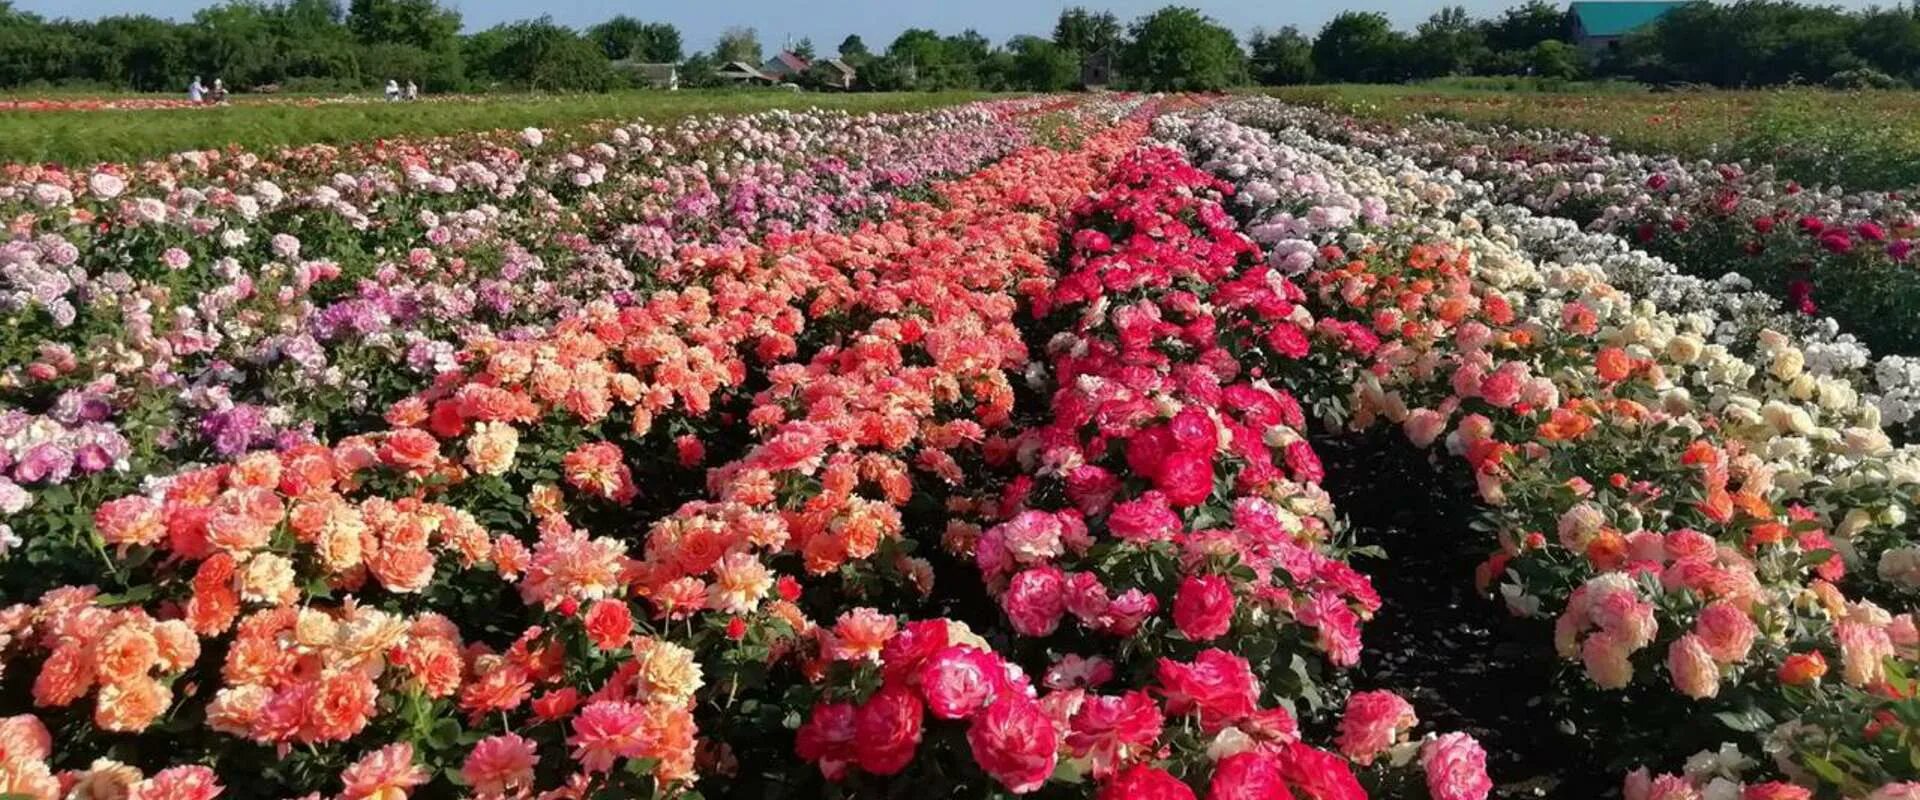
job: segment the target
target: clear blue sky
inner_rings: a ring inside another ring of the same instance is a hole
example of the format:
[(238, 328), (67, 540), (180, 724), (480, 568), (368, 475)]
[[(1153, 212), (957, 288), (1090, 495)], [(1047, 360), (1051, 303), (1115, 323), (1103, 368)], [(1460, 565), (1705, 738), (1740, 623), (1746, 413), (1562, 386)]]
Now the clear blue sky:
[[(1048, 34), (1061, 9), (1078, 4), (1112, 11), (1125, 22), (1172, 1), (1198, 8), (1243, 36), (1256, 27), (1276, 28), (1292, 24), (1311, 34), (1336, 13), (1345, 9), (1385, 12), (1399, 28), (1410, 29), (1443, 4), (1446, 0), (1346, 0), (1340, 3), (1292, 2), (1288, 0), (1117, 0), (1078, 3), (1059, 0), (701, 0), (620, 2), (616, 0), (549, 0), (540, 3), (511, 0), (443, 0), (460, 10), (469, 31), (512, 20), (549, 13), (559, 23), (583, 28), (621, 12), (647, 21), (667, 21), (679, 27), (688, 53), (710, 48), (721, 31), (734, 24), (755, 27), (769, 52), (789, 38), (811, 37), (819, 51), (830, 52), (847, 33), (859, 33), (871, 49), (880, 50), (906, 27), (928, 27), (947, 35), (972, 27), (997, 44), (1019, 33)], [(142, 13), (185, 20), (196, 10), (215, 3), (204, 0), (15, 0), (14, 7), (49, 17), (89, 18), (113, 14)], [(1521, 0), (1459, 0), (1475, 18), (1495, 14)], [(1857, 8), (1869, 5), (1871, 0), (1842, 0), (1836, 4)], [(1881, 5), (1897, 5), (1899, 0), (1884, 0)]]

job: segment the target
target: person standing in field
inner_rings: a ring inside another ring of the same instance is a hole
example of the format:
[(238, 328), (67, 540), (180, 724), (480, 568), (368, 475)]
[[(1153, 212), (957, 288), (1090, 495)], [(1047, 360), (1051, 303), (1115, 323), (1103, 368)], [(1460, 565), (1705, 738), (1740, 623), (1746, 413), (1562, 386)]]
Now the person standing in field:
[(389, 102), (400, 100), (400, 89), (396, 80), (390, 79), (387, 83), (385, 89), (385, 96)]
[(215, 104), (222, 104), (226, 101), (227, 95), (227, 91), (222, 78), (216, 78), (214, 82), (210, 96), (211, 102)]
[(417, 100), (418, 95), (418, 88), (414, 81), (410, 80), (405, 87), (405, 99), (409, 101)]
[(196, 75), (190, 84), (187, 88), (187, 92), (189, 101), (197, 104), (203, 102), (205, 90), (202, 84), (200, 76)]

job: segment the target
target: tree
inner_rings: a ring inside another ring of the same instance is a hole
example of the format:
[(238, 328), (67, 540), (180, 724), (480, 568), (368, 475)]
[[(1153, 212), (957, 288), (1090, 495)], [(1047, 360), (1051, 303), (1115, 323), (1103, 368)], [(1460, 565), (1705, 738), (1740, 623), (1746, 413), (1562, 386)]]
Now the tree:
[(1565, 40), (1569, 31), (1567, 15), (1560, 7), (1545, 0), (1529, 0), (1525, 4), (1507, 9), (1499, 19), (1482, 23), (1485, 44), (1495, 51), (1529, 51), (1539, 42), (1547, 40)]
[(714, 47), (714, 58), (720, 64), (739, 61), (758, 66), (762, 61), (762, 50), (755, 28), (735, 26), (724, 31)]
[(537, 19), (501, 25), (473, 36), (468, 50), (474, 69), (492, 79), (513, 86), (538, 90), (603, 91), (613, 84), (613, 75), (607, 57), (599, 45), (544, 16)]
[(442, 50), (455, 44), (461, 25), (459, 12), (439, 7), (433, 0), (352, 0), (346, 19), (347, 27), (359, 41), (366, 44), (383, 43), (408, 45), (429, 50)]
[(680, 33), (673, 25), (665, 23), (646, 23), (626, 15), (619, 15), (587, 30), (587, 36), (609, 60), (629, 60), (646, 63), (676, 63), (682, 60), (682, 46)]
[(1916, 5), (1912, 12), (1883, 9), (1869, 9), (1865, 11), (1851, 43), (1851, 50), (1875, 68), (1890, 75), (1904, 77), (1909, 80), (1920, 80), (1920, 5)]
[(1251, 78), (1264, 85), (1291, 85), (1311, 82), (1314, 78), (1312, 43), (1293, 26), (1287, 26), (1272, 34), (1256, 30), (1249, 40)]
[(803, 60), (810, 62), (816, 58), (815, 48), (809, 37), (803, 37), (792, 47), (791, 52)]
[(848, 61), (863, 60), (871, 57), (871, 53), (862, 38), (856, 34), (849, 34), (840, 44), (837, 51), (841, 58)]
[(1144, 16), (1133, 24), (1129, 31), (1131, 40), (1122, 53), (1122, 75), (1143, 87), (1158, 90), (1216, 90), (1243, 82), (1245, 75), (1245, 55), (1233, 34), (1194, 8), (1168, 6)]
[(1404, 77), (1405, 72), (1401, 61), (1407, 49), (1406, 37), (1393, 30), (1385, 15), (1374, 12), (1348, 12), (1337, 15), (1325, 25), (1313, 44), (1312, 57), (1315, 70), (1320, 79), (1345, 82), (1392, 82)]
[(1583, 57), (1575, 46), (1556, 39), (1547, 39), (1536, 43), (1528, 53), (1528, 65), (1532, 74), (1542, 78), (1570, 80), (1580, 77), (1583, 70)]
[(1094, 13), (1083, 7), (1077, 6), (1064, 10), (1056, 22), (1052, 37), (1055, 44), (1067, 50), (1085, 56), (1118, 43), (1121, 35), (1121, 26), (1117, 17), (1109, 12)]
[(1051, 92), (1065, 89), (1073, 85), (1078, 77), (1078, 64), (1073, 52), (1061, 47), (1050, 40), (1035, 36), (1018, 36), (1009, 42), (1008, 48), (1011, 58), (1007, 78), (1008, 88), (1040, 92)]
[(887, 58), (897, 70), (901, 84), (898, 88), (923, 88), (928, 89), (945, 88), (947, 66), (946, 43), (933, 29), (911, 28), (902, 32), (888, 47)]
[(1485, 60), (1484, 54), (1486, 50), (1483, 33), (1469, 17), (1464, 6), (1443, 7), (1419, 26), (1411, 43), (1410, 54), (1412, 72), (1419, 77), (1430, 77), (1460, 74), (1468, 71), (1469, 66)]

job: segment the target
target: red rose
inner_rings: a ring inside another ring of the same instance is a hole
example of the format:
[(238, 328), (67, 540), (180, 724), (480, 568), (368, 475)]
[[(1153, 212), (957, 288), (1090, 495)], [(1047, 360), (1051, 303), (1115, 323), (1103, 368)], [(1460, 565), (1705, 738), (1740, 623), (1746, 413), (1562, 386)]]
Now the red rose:
[(1215, 422), (1199, 407), (1189, 405), (1178, 412), (1168, 425), (1174, 440), (1180, 449), (1210, 452), (1218, 446)]
[(1202, 727), (1207, 733), (1215, 732), (1253, 713), (1256, 709), (1259, 690), (1247, 660), (1217, 649), (1209, 649), (1200, 653), (1189, 663), (1181, 663), (1163, 657), (1157, 664), (1157, 675), (1168, 714), (1179, 715), (1197, 713)]
[(678, 462), (682, 468), (690, 468), (700, 465), (705, 459), (706, 451), (704, 445), (698, 437), (692, 434), (683, 434), (675, 439), (675, 443)]
[(1214, 480), (1213, 464), (1209, 453), (1203, 454), (1186, 451), (1178, 451), (1167, 456), (1161, 465), (1158, 474), (1154, 476), (1156, 487), (1165, 494), (1171, 505), (1176, 508), (1192, 507), (1205, 502), (1212, 493)]
[(1066, 744), (1074, 757), (1089, 760), (1094, 778), (1104, 779), (1123, 766), (1153, 753), (1163, 726), (1163, 716), (1159, 707), (1147, 692), (1135, 690), (1122, 695), (1089, 695), (1072, 716)]
[(852, 704), (843, 702), (817, 704), (807, 720), (796, 733), (795, 751), (802, 759), (818, 764), (824, 776), (831, 780), (837, 780), (844, 776), (848, 765), (854, 761), (858, 713)]
[(918, 675), (921, 667), (928, 658), (948, 646), (947, 623), (943, 618), (910, 622), (884, 645), (881, 654), (884, 675), (887, 682), (904, 681)]
[(565, 717), (575, 709), (579, 702), (579, 691), (571, 686), (548, 692), (533, 700), (531, 706), (536, 718), (546, 722), (556, 721)]
[(1136, 764), (1123, 771), (1102, 786), (1096, 796), (1097, 800), (1193, 800), (1196, 796), (1190, 787), (1165, 771), (1145, 764)]
[(1310, 341), (1305, 331), (1297, 325), (1283, 322), (1275, 325), (1268, 333), (1266, 338), (1268, 346), (1275, 352), (1286, 357), (1297, 359), (1306, 356), (1310, 349)]
[(911, 761), (921, 737), (924, 708), (920, 700), (906, 686), (889, 683), (858, 709), (855, 726), (856, 761), (862, 770), (877, 775), (891, 775), (900, 771)]
[(1002, 682), (1000, 674), (1001, 666), (993, 655), (968, 646), (948, 646), (926, 659), (919, 671), (920, 687), (926, 697), (931, 713), (942, 719), (958, 719), (970, 716), (986, 705), (995, 697)]
[(588, 639), (600, 650), (613, 650), (625, 646), (632, 630), (632, 617), (628, 607), (623, 601), (603, 599), (594, 602), (589, 608), (583, 620)]
[(1057, 733), (1053, 722), (1034, 699), (1015, 693), (1008, 693), (975, 717), (966, 735), (974, 758), (983, 770), (1013, 793), (1022, 794), (1038, 789), (1053, 772), (1057, 762)]
[(1245, 751), (1225, 757), (1216, 763), (1209, 787), (1208, 800), (1293, 800), (1294, 797), (1285, 784), (1278, 765), (1271, 755), (1257, 751)]
[(407, 468), (420, 469), (431, 467), (439, 458), (439, 442), (428, 432), (412, 428), (391, 431), (382, 441), (379, 452), (380, 458), (389, 465)]
[(736, 641), (742, 640), (745, 636), (747, 632), (747, 625), (745, 621), (739, 617), (732, 617), (729, 621), (725, 630), (726, 636), (730, 639)]
[(1095, 800), (1194, 800), (1194, 791), (1164, 769), (1144, 764), (1134, 764), (1100, 787), (1100, 794), (1094, 794)]
[(1325, 473), (1322, 464), (1308, 442), (1304, 440), (1296, 440), (1285, 446), (1285, 461), (1295, 480), (1307, 483), (1319, 483), (1324, 477)]
[(1059, 569), (1048, 566), (1028, 569), (1013, 576), (1000, 600), (1015, 630), (1022, 635), (1036, 637), (1049, 635), (1054, 632), (1064, 611), (1065, 576)]
[(1106, 520), (1109, 533), (1125, 541), (1144, 542), (1167, 540), (1184, 529), (1181, 519), (1172, 509), (1163, 493), (1156, 491), (1149, 491), (1138, 497), (1115, 505)]
[(801, 587), (798, 581), (791, 576), (781, 576), (776, 583), (776, 593), (784, 600), (791, 602), (797, 601), (801, 593)]
[(1150, 479), (1156, 476), (1167, 456), (1176, 449), (1173, 432), (1166, 426), (1158, 426), (1134, 434), (1128, 438), (1125, 456), (1130, 472)]
[(1282, 751), (1280, 761), (1282, 775), (1288, 784), (1315, 800), (1367, 800), (1368, 795), (1353, 774), (1349, 763), (1338, 756), (1298, 742), (1292, 742)]
[(1179, 588), (1173, 603), (1173, 617), (1178, 630), (1190, 640), (1200, 642), (1208, 641), (1226, 634), (1230, 630), (1235, 604), (1232, 588), (1224, 578), (1216, 575), (1186, 577)]

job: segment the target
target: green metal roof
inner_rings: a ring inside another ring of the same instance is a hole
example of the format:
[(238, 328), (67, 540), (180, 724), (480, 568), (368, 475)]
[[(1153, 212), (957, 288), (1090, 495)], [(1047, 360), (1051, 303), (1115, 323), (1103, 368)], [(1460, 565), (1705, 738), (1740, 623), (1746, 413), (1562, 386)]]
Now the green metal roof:
[(1685, 0), (1673, 1), (1591, 2), (1584, 1), (1571, 3), (1571, 12), (1578, 18), (1581, 28), (1587, 36), (1621, 36), (1650, 23), (1673, 10), (1687, 4)]

